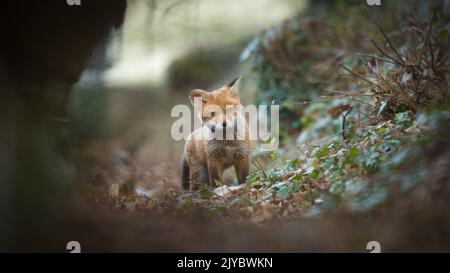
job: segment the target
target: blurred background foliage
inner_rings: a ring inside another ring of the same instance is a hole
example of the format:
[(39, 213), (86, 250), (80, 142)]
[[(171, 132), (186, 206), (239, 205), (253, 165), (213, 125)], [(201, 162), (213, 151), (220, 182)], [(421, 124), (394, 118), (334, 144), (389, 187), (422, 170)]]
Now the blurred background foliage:
[[(139, 83), (162, 84), (168, 82), (170, 86), (182, 87), (187, 78), (192, 82), (196, 77), (211, 84), (215, 80), (222, 80), (224, 73), (232, 68), (231, 64), (237, 65), (240, 61), (236, 57), (242, 49), (242, 44), (252, 37), (254, 33), (263, 29), (303, 10), (307, 3), (303, 1), (287, 0), (276, 1), (272, 0), (252, 0), (243, 2), (231, 1), (210, 1), (188, 0), (184, 1), (174, 0), (165, 1), (151, 0), (129, 0), (126, 14), (120, 37), (115, 37), (109, 47), (109, 52), (115, 64), (104, 76), (105, 81), (111, 84)], [(209, 64), (209, 70), (205, 73), (204, 64)], [(223, 63), (223, 67), (218, 67), (218, 63)], [(185, 69), (182, 76), (179, 71)]]
[[(395, 1), (383, 2), (383, 9), (369, 9), (358, 1), (326, 1), (315, 4), (307, 11), (308, 18), (302, 13), (280, 25), (269, 28), (249, 44), (243, 55), (243, 59), (252, 58), (252, 68), (256, 75), (259, 92), (257, 96), (258, 101), (265, 104), (280, 103), (282, 111), (283, 129), (288, 132), (299, 131), (308, 121), (301, 115), (308, 101), (314, 101), (322, 95), (328, 95), (332, 91), (355, 91), (360, 86), (351, 78), (342, 80), (340, 64), (365, 70), (362, 57), (376, 53), (377, 49), (373, 46), (372, 41), (380, 41), (383, 37), (381, 32), (376, 28), (375, 21), (382, 25), (385, 31), (390, 32), (397, 37), (397, 45), (402, 51), (407, 50), (410, 46), (420, 46), (420, 43), (410, 44), (415, 42), (418, 37), (412, 37), (405, 23), (402, 30), (398, 30), (398, 25), (412, 19), (407, 17), (415, 13), (414, 18), (422, 23), (422, 28), (430, 20), (434, 9), (444, 3), (412, 1), (405, 5)], [(446, 20), (448, 15), (441, 14), (437, 31), (446, 30), (447, 26)]]

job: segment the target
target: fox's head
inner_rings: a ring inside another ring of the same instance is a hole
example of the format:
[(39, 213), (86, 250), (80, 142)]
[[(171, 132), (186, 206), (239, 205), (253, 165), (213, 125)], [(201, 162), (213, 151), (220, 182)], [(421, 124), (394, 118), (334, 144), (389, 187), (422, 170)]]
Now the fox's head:
[[(191, 91), (190, 96), (191, 103), (197, 108), (199, 117), (204, 125), (206, 125), (213, 133), (225, 131), (235, 130), (237, 124), (237, 120), (239, 116), (239, 111), (240, 101), (238, 93), (238, 88), (240, 77), (238, 77), (228, 84), (216, 90), (208, 91), (197, 89)], [(197, 102), (200, 105), (196, 105)]]

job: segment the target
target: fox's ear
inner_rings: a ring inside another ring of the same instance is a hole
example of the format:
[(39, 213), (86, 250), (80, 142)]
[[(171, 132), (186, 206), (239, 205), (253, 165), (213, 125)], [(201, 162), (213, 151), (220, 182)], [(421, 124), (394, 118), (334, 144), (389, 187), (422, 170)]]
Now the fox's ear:
[(227, 87), (232, 91), (236, 93), (236, 94), (238, 93), (238, 89), (240, 82), (241, 76), (239, 76), (236, 78), (228, 84), (225, 86)]
[(193, 106), (194, 104), (194, 99), (196, 98), (200, 98), (204, 104), (205, 102), (206, 104), (206, 97), (208, 96), (208, 92), (200, 89), (195, 89), (190, 92), (190, 100)]

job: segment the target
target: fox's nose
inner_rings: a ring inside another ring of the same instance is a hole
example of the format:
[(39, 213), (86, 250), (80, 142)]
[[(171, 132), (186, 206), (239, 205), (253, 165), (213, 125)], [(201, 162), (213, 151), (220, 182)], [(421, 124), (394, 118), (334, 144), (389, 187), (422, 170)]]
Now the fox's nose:
[(222, 126), (225, 127), (227, 126), (227, 122), (225, 121), (223, 121)]

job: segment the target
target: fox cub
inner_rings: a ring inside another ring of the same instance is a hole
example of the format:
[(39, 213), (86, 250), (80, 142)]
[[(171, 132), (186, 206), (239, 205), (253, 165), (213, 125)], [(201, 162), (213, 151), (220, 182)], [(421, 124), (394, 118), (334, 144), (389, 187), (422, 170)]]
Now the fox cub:
[[(191, 91), (190, 96), (191, 103), (195, 106), (194, 101), (198, 101), (200, 105), (196, 107), (202, 126), (190, 134), (186, 142), (182, 159), (182, 186), (184, 190), (194, 190), (199, 183), (206, 183), (214, 187), (217, 180), (223, 181), (223, 172), (229, 167), (234, 166), (239, 184), (244, 183), (246, 178), (249, 173), (249, 165), (251, 154), (251, 150), (253, 145), (248, 136), (248, 125), (244, 118), (239, 110), (241, 105), (238, 93), (238, 86), (240, 78), (238, 77), (230, 83), (219, 89), (210, 92), (198, 89)], [(243, 131), (238, 130), (238, 124), (244, 128), (245, 135), (238, 138), (238, 133)]]

